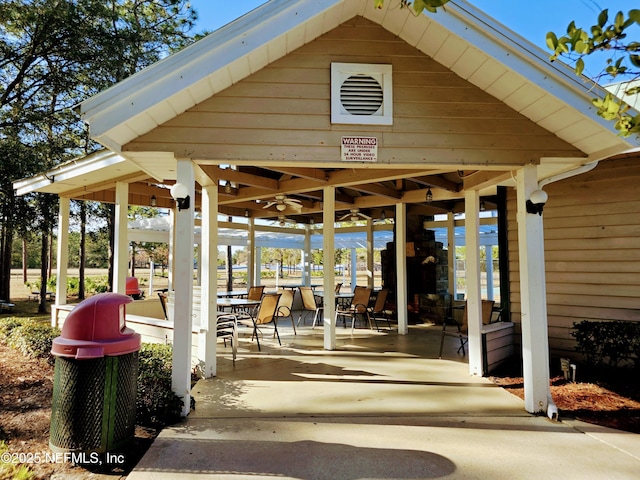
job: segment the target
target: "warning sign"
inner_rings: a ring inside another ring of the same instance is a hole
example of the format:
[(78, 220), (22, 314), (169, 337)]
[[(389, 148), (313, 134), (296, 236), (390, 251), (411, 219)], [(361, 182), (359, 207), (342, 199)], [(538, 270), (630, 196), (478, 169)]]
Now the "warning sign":
[(341, 137), (341, 157), (343, 162), (377, 162), (377, 153), (378, 141), (376, 137)]

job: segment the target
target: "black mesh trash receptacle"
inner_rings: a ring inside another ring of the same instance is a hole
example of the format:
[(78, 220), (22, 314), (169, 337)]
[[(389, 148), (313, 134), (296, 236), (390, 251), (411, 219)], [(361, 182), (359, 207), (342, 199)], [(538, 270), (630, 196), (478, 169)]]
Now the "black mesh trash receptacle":
[(134, 438), (135, 431), (138, 354), (141, 343), (140, 335), (125, 326), (125, 304), (133, 301), (129, 296), (113, 293), (104, 293), (87, 299), (74, 308), (63, 324), (61, 336), (53, 340), (52, 353), (55, 357), (55, 366), (50, 437), (50, 448), (55, 452), (95, 452), (102, 453), (118, 449)]

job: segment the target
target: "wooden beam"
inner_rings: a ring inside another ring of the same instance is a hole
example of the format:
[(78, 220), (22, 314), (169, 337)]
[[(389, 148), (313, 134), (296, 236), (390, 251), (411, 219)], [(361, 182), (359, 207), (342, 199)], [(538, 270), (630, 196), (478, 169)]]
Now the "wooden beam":
[(367, 193), (373, 195), (395, 199), (401, 199), (402, 193), (397, 190), (391, 189), (375, 183), (367, 183), (369, 184), (353, 185), (349, 187), (358, 191)]
[(363, 182), (379, 182), (390, 181), (399, 179), (425, 175), (436, 172), (440, 173), (440, 171), (430, 170), (382, 169), (344, 169), (329, 173), (329, 177), (328, 184), (338, 187), (343, 187), (363, 184)]
[(435, 187), (447, 190), (453, 192), (459, 192), (462, 188), (462, 183), (459, 184), (450, 180), (444, 178), (438, 175), (429, 175), (427, 176), (413, 177), (412, 180), (420, 184), (427, 186)]
[(504, 172), (484, 171), (478, 171), (464, 178), (464, 190), (481, 190), (488, 187), (497, 185), (497, 184), (513, 177), (511, 171)]
[[(426, 196), (428, 189), (421, 189), (419, 190), (413, 190), (405, 192), (402, 196), (402, 203), (426, 203)], [(437, 189), (432, 192), (433, 202), (437, 202), (453, 200), (461, 198), (461, 195), (453, 192), (449, 192), (441, 189)]]
[(201, 165), (200, 167), (204, 173), (213, 179), (223, 180), (242, 185), (254, 186), (273, 191), (279, 189), (279, 181), (262, 176), (250, 174), (227, 168), (228, 169), (223, 169), (217, 166), (209, 165)]
[(290, 175), (294, 177), (304, 178), (310, 180), (317, 181), (318, 183), (325, 184), (327, 181), (327, 175), (325, 171), (321, 169), (313, 168), (302, 168), (280, 167), (270, 167), (271, 170)]
[[(418, 170), (396, 169), (350, 169), (352, 168), (331, 172), (326, 186), (343, 187), (350, 187), (353, 185), (361, 185), (365, 182), (379, 182), (395, 180), (401, 178), (410, 178), (417, 175), (420, 176), (429, 173), (443, 173), (438, 170)], [(279, 182), (280, 186), (277, 192), (261, 187), (246, 187), (239, 189), (238, 194), (235, 201), (246, 200), (256, 200), (263, 199), (277, 193), (291, 194), (311, 192), (316, 191), (318, 186), (316, 181), (305, 179), (307, 178), (298, 178)], [(234, 203), (233, 200), (221, 199), (220, 204)]]

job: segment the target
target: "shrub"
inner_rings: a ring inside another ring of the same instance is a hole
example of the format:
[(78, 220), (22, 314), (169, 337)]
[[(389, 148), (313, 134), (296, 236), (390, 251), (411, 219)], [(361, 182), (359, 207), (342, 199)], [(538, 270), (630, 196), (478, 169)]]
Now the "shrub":
[[(138, 424), (151, 427), (160, 427), (175, 423), (181, 419), (183, 401), (172, 391), (172, 346), (159, 344), (143, 344), (139, 353), (139, 366), (138, 373), (136, 407)], [(52, 363), (54, 358), (51, 354), (52, 342), (54, 338), (60, 335), (61, 330), (31, 319), (23, 319), (12, 317), (0, 319), (0, 339), (26, 356), (33, 358), (46, 358)]]
[(18, 350), (24, 355), (31, 358), (44, 358), (52, 361), (51, 353), (52, 343), (53, 339), (60, 335), (60, 329), (52, 327), (46, 324), (29, 319), (15, 319), (3, 323), (5, 329), (8, 333), (5, 338), (8, 345)]
[(137, 413), (137, 423), (145, 426), (158, 427), (175, 423), (180, 420), (183, 402), (172, 390), (171, 386), (172, 358), (172, 346), (160, 344), (143, 344), (139, 354), (139, 369), (136, 405)]
[(79, 291), (79, 278), (77, 277), (68, 277), (67, 280), (67, 293), (70, 295), (78, 295)]
[(94, 294), (103, 293), (109, 291), (108, 279), (107, 276), (100, 276), (98, 277), (86, 277), (85, 282), (85, 291), (88, 293), (96, 293)]
[(575, 338), (577, 343), (576, 350), (583, 354), (587, 363), (593, 366), (606, 366), (610, 367), (629, 366), (635, 363), (635, 367), (640, 367), (640, 323), (624, 321), (591, 321), (585, 320), (578, 323), (574, 323), (571, 335)]
[(0, 320), (0, 340), (9, 346), (19, 351), (24, 355), (31, 358), (43, 358), (52, 364), (54, 359), (51, 354), (52, 342), (54, 338), (60, 335), (60, 330), (42, 322), (27, 318), (8, 317)]
[(18, 318), (14, 317), (6, 317), (1, 319), (0, 320), (0, 341), (7, 343), (8, 342), (13, 330), (21, 325), (25, 322), (25, 319)]

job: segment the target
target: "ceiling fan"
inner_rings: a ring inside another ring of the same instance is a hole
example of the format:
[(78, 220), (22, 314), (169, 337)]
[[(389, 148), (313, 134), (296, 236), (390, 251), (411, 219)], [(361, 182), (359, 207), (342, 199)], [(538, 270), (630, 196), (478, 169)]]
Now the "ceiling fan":
[(360, 212), (359, 208), (352, 208), (351, 210), (350, 208), (350, 213), (346, 214), (339, 218), (340, 221), (344, 220), (350, 217), (351, 222), (352, 221), (356, 221), (364, 219), (370, 221), (371, 217), (361, 212)]
[(300, 200), (288, 198), (285, 194), (277, 194), (273, 200), (266, 203), (263, 207), (265, 209), (269, 208), (274, 205), (275, 205), (277, 211), (281, 212), (285, 211), (288, 206), (295, 210), (299, 211), (303, 208)]
[(296, 221), (285, 217), (285, 215), (278, 215), (278, 217), (276, 221), (272, 222), (272, 225), (278, 224), (280, 226), (284, 226), (287, 224), (296, 224)]

